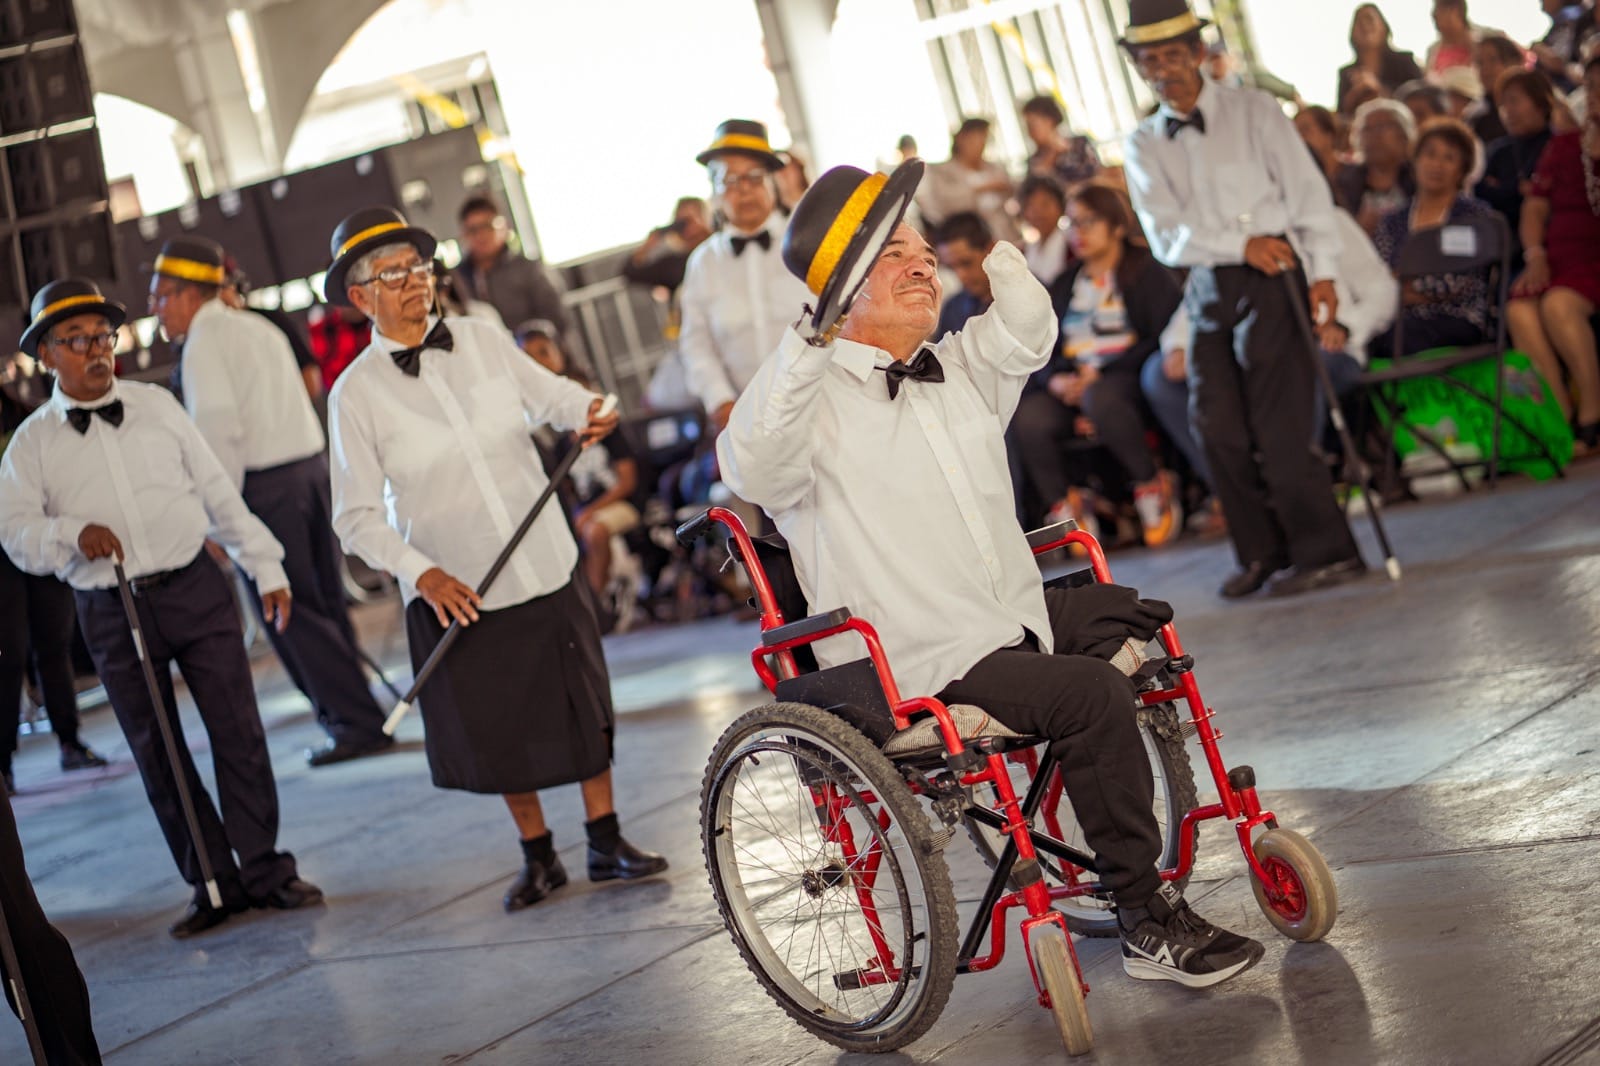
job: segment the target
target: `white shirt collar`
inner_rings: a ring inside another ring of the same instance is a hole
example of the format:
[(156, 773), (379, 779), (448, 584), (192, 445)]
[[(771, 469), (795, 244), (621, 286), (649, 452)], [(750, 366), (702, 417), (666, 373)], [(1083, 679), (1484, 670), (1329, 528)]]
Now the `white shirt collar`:
[[(382, 334), (374, 320), (372, 327), (372, 338), (384, 352), (389, 353), (402, 350), (411, 346), (392, 339)], [(440, 320), (439, 315), (429, 314), (426, 321), (424, 333), (424, 340)]]
[(63, 391), (58, 381), (53, 387), (49, 403), (55, 411), (59, 421), (66, 422), (67, 412), (74, 408), (93, 410), (106, 406), (120, 399), (117, 382), (114, 377), (111, 387), (102, 397), (93, 401), (79, 401), (72, 398)]
[[(1219, 92), (1214, 82), (1208, 78), (1202, 77), (1202, 87), (1197, 99), (1194, 111), (1198, 111), (1207, 115), (1207, 121), (1210, 122)], [(1181, 119), (1188, 119), (1193, 112), (1185, 114), (1178, 112), (1165, 102), (1162, 102), (1157, 113), (1163, 118), (1171, 117)]]
[[(879, 348), (844, 339), (835, 340), (832, 361), (863, 383), (869, 380), (874, 370), (891, 365), (895, 360), (891, 354)], [(933, 345), (925, 343), (917, 350), (932, 349)]]

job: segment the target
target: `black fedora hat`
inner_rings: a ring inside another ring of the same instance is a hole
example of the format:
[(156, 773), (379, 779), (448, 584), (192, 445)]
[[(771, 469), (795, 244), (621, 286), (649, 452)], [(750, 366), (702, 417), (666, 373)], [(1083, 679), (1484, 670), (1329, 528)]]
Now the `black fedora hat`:
[(1186, 0), (1130, 0), (1130, 23), (1119, 43), (1125, 48), (1163, 43), (1203, 29), (1211, 24), (1209, 20), (1196, 16)]
[(783, 261), (792, 274), (804, 281), (818, 300), (815, 322), (825, 329), (848, 307), (909, 207), (925, 168), (922, 160), (914, 158), (903, 163), (890, 174), (870, 173), (851, 166), (836, 166), (820, 176), (800, 200), (786, 228), (782, 250)]
[(83, 314), (100, 314), (107, 318), (113, 329), (120, 327), (126, 319), (126, 309), (122, 304), (106, 299), (93, 281), (80, 278), (70, 278), (52, 282), (42, 287), (31, 302), (31, 321), (19, 339), (19, 347), (31, 357), (37, 357), (37, 348), (46, 333), (58, 322)]
[(770, 172), (782, 169), (785, 164), (772, 148), (765, 125), (754, 120), (729, 119), (719, 125), (710, 146), (696, 156), (697, 162), (705, 166), (722, 155), (731, 154), (744, 155), (763, 163)]
[(327, 271), (324, 283), (324, 296), (330, 304), (349, 306), (346, 277), (350, 268), (366, 253), (391, 243), (411, 244), (423, 259), (433, 258), (438, 242), (428, 231), (410, 225), (399, 211), (391, 207), (378, 206), (360, 210), (346, 217), (334, 230), (330, 244), (332, 262)]
[(200, 284), (220, 286), (226, 279), (225, 263), (226, 257), (223, 248), (215, 242), (203, 237), (179, 237), (170, 239), (164, 243), (154, 262), (153, 272), (157, 275)]

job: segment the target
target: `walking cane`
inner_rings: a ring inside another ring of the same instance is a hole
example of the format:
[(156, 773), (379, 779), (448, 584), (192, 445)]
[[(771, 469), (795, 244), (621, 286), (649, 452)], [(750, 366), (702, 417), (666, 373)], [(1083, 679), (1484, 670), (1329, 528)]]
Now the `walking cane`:
[[(582, 447), (573, 448), (550, 475), (548, 484), (536, 500), (475, 591), (480, 599), (485, 594), (507, 563), (582, 451)], [(460, 634), (461, 628), (459, 620), (452, 620), (445, 633), (417, 673), (409, 690), (396, 704), (383, 726), (384, 735), (392, 736), (415, 702), (422, 688)], [(594, 417), (602, 418), (614, 411), (617, 401), (614, 394), (607, 394)]]
[(382, 686), (398, 701), (405, 698), (393, 683), (389, 680), (376, 660), (357, 644), (355, 649), (359, 658), (373, 673)]
[[(14, 941), (3, 908), (0, 908), (0, 957), (3, 961), (16, 1011), (23, 1025), (31, 1055), (36, 1066), (47, 1066), (47, 1060), (37, 1021), (33, 1014)], [(2, 800), (9, 804), (9, 799)]]
[(1324, 362), (1307, 310), (1304, 291), (1292, 271), (1282, 275), (1289, 293), (1292, 308), (1309, 356), (1315, 368), (1320, 386), (1326, 396), (1330, 419), (1339, 437), (1344, 455), (1344, 476), (1347, 483), (1361, 485), (1374, 532), (1385, 557), (1385, 569), (1391, 581), (1399, 581), (1402, 575), (1401, 565), (1390, 543), (1380, 514), (1381, 500), (1373, 485), (1369, 466), (1356, 449), (1329, 372)]
[(175, 727), (168, 717), (169, 712), (158, 684), (154, 666), (149, 657), (138, 618), (136, 604), (121, 562), (115, 562), (114, 566), (122, 601), (151, 700), (154, 714), (163, 740), (184, 816), (189, 830), (211, 907), (221, 909), (223, 902), (205, 845), (196, 810), (183, 769)]

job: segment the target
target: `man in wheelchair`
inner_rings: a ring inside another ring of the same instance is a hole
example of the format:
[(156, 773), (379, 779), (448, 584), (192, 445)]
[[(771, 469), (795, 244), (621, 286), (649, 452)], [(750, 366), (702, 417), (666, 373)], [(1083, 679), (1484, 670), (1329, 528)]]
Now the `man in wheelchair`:
[[(874, 623), (902, 690), (980, 707), (1013, 730), (1047, 738), (1060, 763), (1067, 793), (1118, 912), (1125, 972), (1137, 978), (1170, 980), (1192, 988), (1213, 985), (1248, 969), (1263, 955), (1260, 943), (1209, 924), (1192, 911), (1175, 885), (1163, 885), (1156, 868), (1161, 849), (1149, 763), (1137, 729), (1133, 682), (1106, 660), (1085, 655), (1071, 590), (1046, 590), (1014, 510), (1003, 435), (1028, 375), (1045, 364), (1058, 333), (1049, 298), (1014, 245), (1000, 242), (984, 263), (995, 297), (989, 310), (934, 346), (925, 341), (938, 320), (941, 292), (934, 251), (901, 217), (909, 194), (890, 179), (842, 166), (822, 177), (797, 208), (785, 239), (784, 260), (819, 298), (819, 309), (790, 329), (736, 404), (717, 448), (724, 480), (737, 495), (764, 508), (787, 540), (806, 599), (815, 607), (845, 606)], [(839, 636), (815, 646), (824, 667), (854, 657)], [(1171, 617), (1166, 605), (1141, 600), (1155, 627)]]

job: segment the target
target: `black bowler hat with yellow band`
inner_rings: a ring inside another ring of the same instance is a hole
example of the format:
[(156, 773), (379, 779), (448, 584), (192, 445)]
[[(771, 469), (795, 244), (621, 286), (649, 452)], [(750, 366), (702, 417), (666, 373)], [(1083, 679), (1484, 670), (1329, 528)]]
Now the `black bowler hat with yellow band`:
[(924, 161), (913, 158), (901, 164), (890, 174), (872, 173), (850, 166), (833, 167), (818, 178), (796, 205), (783, 237), (782, 259), (792, 274), (801, 279), (818, 299), (815, 321), (822, 329), (831, 324), (851, 303), (867, 275), (905, 215), (924, 172)]
[(170, 239), (164, 243), (154, 262), (153, 271), (155, 275), (204, 285), (221, 286), (226, 281), (225, 252), (219, 244), (204, 237), (181, 237)]
[(1158, 44), (1178, 39), (1203, 29), (1211, 24), (1209, 20), (1196, 16), (1186, 0), (1130, 0), (1129, 10), (1130, 21), (1124, 35), (1119, 42), (1124, 48)]
[(330, 243), (332, 262), (325, 276), (324, 294), (327, 301), (333, 305), (352, 306), (348, 296), (348, 272), (364, 254), (390, 244), (410, 244), (424, 260), (432, 258), (437, 246), (437, 239), (425, 230), (409, 225), (400, 211), (392, 207), (378, 206), (356, 211), (341, 221), (334, 231)]
[(122, 304), (106, 299), (93, 281), (80, 278), (68, 278), (47, 284), (34, 296), (31, 306), (31, 321), (19, 339), (19, 347), (31, 357), (36, 357), (39, 343), (53, 326), (64, 320), (84, 314), (104, 315), (113, 330), (120, 327), (126, 319), (126, 309)]
[(784, 162), (772, 148), (765, 125), (754, 120), (729, 119), (719, 125), (710, 146), (696, 156), (697, 162), (707, 166), (715, 159), (728, 154), (742, 155), (760, 161), (770, 172), (783, 169)]

